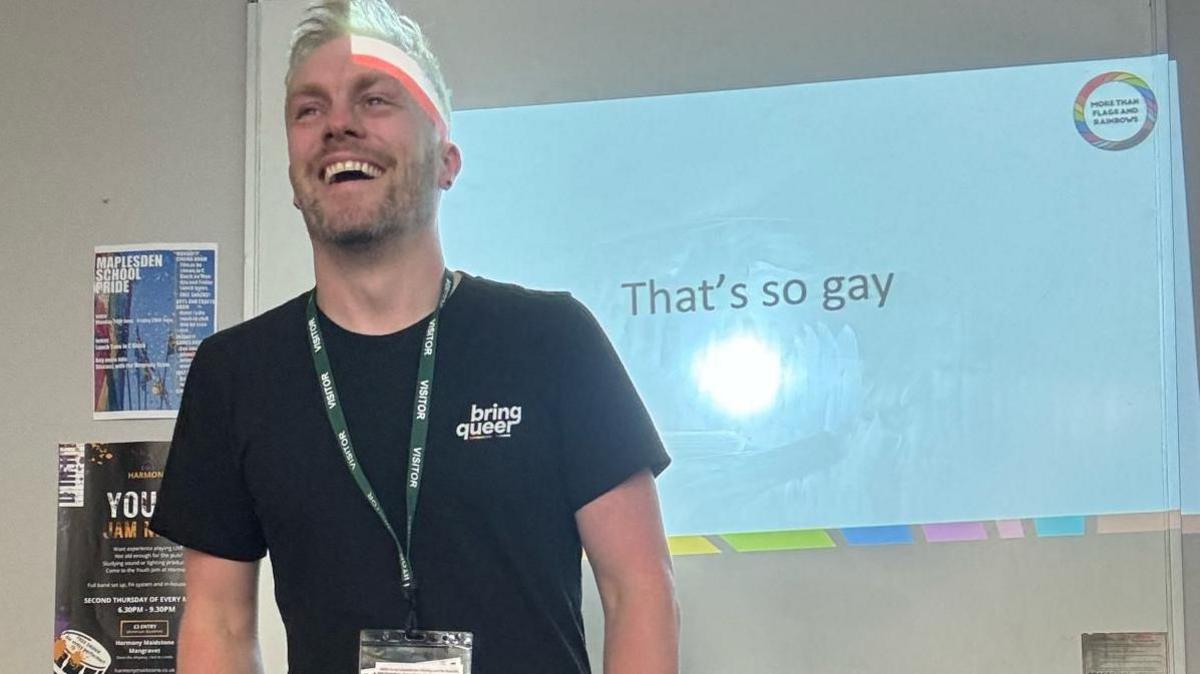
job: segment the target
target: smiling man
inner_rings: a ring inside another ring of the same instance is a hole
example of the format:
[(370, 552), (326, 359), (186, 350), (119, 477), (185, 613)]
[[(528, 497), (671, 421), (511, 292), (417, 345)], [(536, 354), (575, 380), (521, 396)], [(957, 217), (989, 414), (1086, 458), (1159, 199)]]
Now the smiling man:
[(438, 201), (460, 173), (461, 155), (451, 138), (449, 98), (438, 67), (418, 27), (381, 0), (325, 3), (310, 9), (294, 35), (285, 106), (291, 182), (313, 246), (316, 289), (203, 342), (191, 367), (153, 527), (185, 547), (187, 606), (179, 631), (180, 674), (261, 672), (256, 632), (258, 560), (271, 554), (277, 601), (287, 632), (289, 671), (295, 674), (358, 673), (360, 631), (393, 628), (470, 632), (473, 636), (473, 672), (589, 672), (581, 619), (581, 550), (593, 567), (605, 615), (605, 672), (677, 672), (678, 621), (670, 566), (653, 479), (669, 462), (648, 415), (609, 343), (588, 311), (566, 294), (532, 291), (446, 270), (438, 233)]

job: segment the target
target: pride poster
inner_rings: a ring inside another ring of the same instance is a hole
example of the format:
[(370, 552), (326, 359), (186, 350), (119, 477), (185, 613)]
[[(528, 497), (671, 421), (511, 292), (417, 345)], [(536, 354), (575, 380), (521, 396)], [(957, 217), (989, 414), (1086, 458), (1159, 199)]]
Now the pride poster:
[(174, 417), (177, 412), (190, 362), (200, 342), (216, 330), (216, 246), (212, 244), (157, 244), (152, 245), (96, 247), (93, 266), (94, 346), (93, 392), (95, 419)]

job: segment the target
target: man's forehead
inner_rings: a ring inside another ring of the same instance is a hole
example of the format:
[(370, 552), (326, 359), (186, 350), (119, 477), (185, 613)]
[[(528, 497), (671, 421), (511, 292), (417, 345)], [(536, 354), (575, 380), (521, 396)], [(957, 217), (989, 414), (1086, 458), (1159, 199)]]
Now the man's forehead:
[(328, 41), (313, 50), (296, 66), (290, 81), (289, 92), (335, 82), (339, 82), (368, 73), (378, 74), (378, 71), (366, 68), (355, 62), (350, 46), (349, 36), (343, 36)]
[(385, 81), (397, 86), (412, 99), (434, 124), (443, 138), (449, 134), (449, 111), (443, 104), (437, 89), (420, 63), (395, 45), (374, 37), (353, 34), (334, 39), (318, 47), (299, 65), (289, 86), (288, 99), (305, 93), (330, 94), (329, 89), (342, 87), (347, 79), (353, 78), (352, 88), (357, 89)]

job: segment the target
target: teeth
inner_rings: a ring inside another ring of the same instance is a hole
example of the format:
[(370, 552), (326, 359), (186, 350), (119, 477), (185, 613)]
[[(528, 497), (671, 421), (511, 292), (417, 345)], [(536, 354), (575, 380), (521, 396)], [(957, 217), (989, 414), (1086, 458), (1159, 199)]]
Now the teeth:
[(326, 184), (331, 184), (336, 176), (341, 173), (349, 171), (355, 171), (360, 172), (372, 178), (377, 178), (382, 174), (382, 170), (375, 166), (366, 162), (358, 161), (340, 161), (325, 167), (323, 179)]

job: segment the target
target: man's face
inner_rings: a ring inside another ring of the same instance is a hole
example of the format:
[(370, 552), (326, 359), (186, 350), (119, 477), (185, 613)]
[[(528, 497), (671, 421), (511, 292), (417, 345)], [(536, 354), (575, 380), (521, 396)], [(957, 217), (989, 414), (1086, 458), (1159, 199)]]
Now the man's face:
[[(317, 49), (294, 71), (286, 102), (289, 173), (297, 206), (301, 210), (314, 241), (358, 248), (431, 225), (436, 211), (438, 186), (456, 171), (457, 150), (449, 143), (437, 139), (433, 125), (398, 81), (382, 72), (352, 62), (349, 37), (332, 40)], [(446, 160), (452, 152), (454, 163)]]

